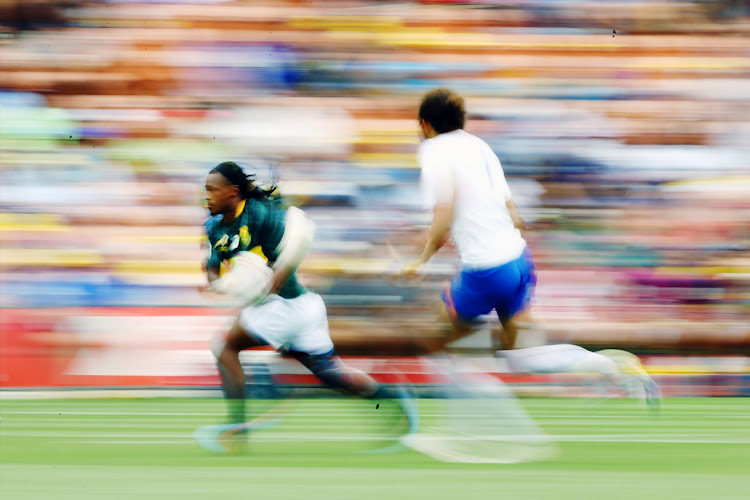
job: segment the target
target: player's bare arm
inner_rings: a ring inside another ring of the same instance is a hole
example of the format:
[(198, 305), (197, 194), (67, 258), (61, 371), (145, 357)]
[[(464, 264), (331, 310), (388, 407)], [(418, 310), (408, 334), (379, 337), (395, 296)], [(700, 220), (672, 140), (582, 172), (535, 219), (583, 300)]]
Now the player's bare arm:
[(204, 284), (199, 286), (198, 288), (201, 293), (207, 293), (210, 291), (212, 282), (220, 277), (220, 269), (214, 266), (210, 261), (210, 242), (207, 235), (202, 240), (200, 246), (203, 253), (204, 253), (204, 257), (201, 262), (201, 269), (206, 275), (208, 281)]
[(410, 264), (405, 267), (403, 271), (405, 275), (414, 275), (422, 265), (429, 261), (437, 252), (447, 242), (450, 237), (450, 231), (454, 216), (455, 204), (453, 203), (437, 205), (434, 210), (433, 220), (427, 235), (427, 240), (420, 256)]
[(525, 230), (526, 226), (525, 222), (518, 211), (516, 206), (512, 199), (511, 199), (506, 202), (506, 206), (508, 210), (513, 221), (515, 227), (520, 230)]
[(213, 282), (220, 277), (220, 272), (218, 268), (207, 267), (206, 271), (207, 277), (208, 282), (211, 283)]
[(312, 244), (316, 228), (314, 223), (303, 211), (296, 207), (290, 207), (285, 214), (285, 225), (284, 234), (277, 248), (278, 257), (273, 264), (273, 275), (271, 289), (272, 294), (281, 288), (284, 284), (295, 271), (307, 254)]

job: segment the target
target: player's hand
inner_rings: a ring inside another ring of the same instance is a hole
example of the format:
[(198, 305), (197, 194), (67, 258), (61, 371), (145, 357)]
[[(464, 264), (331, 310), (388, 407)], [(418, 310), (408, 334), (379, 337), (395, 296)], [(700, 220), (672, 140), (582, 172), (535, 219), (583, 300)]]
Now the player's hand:
[(420, 258), (408, 264), (402, 268), (400, 273), (402, 277), (410, 279), (414, 279), (419, 276), (421, 267), (423, 263)]
[(203, 285), (198, 286), (197, 288), (201, 296), (205, 299), (212, 302), (219, 302), (226, 301), (226, 297), (218, 292), (213, 288), (211, 282)]
[(283, 268), (274, 270), (273, 276), (271, 280), (270, 287), (267, 293), (270, 294), (276, 294), (281, 289), (291, 276), (292, 273), (288, 270)]

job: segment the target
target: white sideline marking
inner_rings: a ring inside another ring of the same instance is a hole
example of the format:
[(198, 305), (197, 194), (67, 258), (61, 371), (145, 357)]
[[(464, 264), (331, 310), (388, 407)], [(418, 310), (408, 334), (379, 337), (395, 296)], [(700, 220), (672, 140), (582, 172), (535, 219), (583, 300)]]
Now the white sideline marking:
[[(750, 439), (733, 439), (697, 438), (677, 439), (665, 438), (661, 436), (652, 438), (627, 435), (619, 436), (559, 435), (547, 435), (546, 438), (553, 442), (592, 442), (609, 443), (622, 442), (645, 443), (662, 443), (685, 444), (691, 443), (702, 444), (750, 444)], [(252, 437), (253, 440), (264, 441), (339, 441), (343, 442), (352, 441), (389, 441), (395, 439), (392, 437), (352, 436), (330, 435), (319, 435), (315, 436), (305, 434), (283, 435), (265, 435), (259, 434)], [(528, 440), (516, 435), (511, 438), (503, 436), (479, 436), (470, 438), (454, 437), (436, 437), (435, 439), (466, 441), (478, 440), (483, 442), (492, 441), (534, 444), (539, 441), (539, 436), (528, 436)], [(170, 440), (144, 440), (140, 441), (124, 440), (117, 441), (103, 440), (83, 440), (78, 442), (82, 443), (131, 444), (146, 444), (169, 443), (177, 444), (185, 442), (193, 442), (192, 436), (185, 439), (177, 438)]]
[(90, 416), (168, 416), (172, 417), (183, 416), (221, 416), (224, 414), (219, 412), (211, 413), (197, 413), (175, 412), (117, 412), (95, 411), (1, 411), (3, 415), (67, 415)]
[[(658, 434), (622, 434), (548, 434), (543, 437), (553, 441), (588, 442), (687, 443), (720, 444), (750, 444), (750, 437), (722, 437), (703, 434), (676, 434), (669, 436)], [(6, 436), (23, 437), (80, 438), (75, 442), (86, 443), (138, 444), (155, 444), (165, 442), (181, 443), (194, 441), (192, 434), (174, 433), (118, 433), (89, 434), (71, 432), (63, 433), (52, 431), (45, 432), (27, 431), (6, 431), (1, 434)], [(302, 432), (271, 432), (254, 433), (251, 439), (262, 441), (286, 441), (290, 440), (307, 441), (364, 441), (394, 439), (393, 437), (371, 436), (365, 434), (349, 435)], [(456, 440), (489, 440), (518, 442), (523, 441), (533, 442), (539, 439), (539, 435), (515, 435), (482, 435), (467, 437), (438, 436), (437, 439)]]
[(46, 390), (0, 390), (0, 399), (5, 400), (93, 400), (104, 398), (117, 400), (137, 398), (141, 399), (158, 398), (192, 398), (221, 397), (222, 393), (220, 389), (205, 388), (205, 389), (92, 389), (78, 390), (74, 389)]
[[(225, 414), (221, 412), (151, 412), (65, 411), (0, 411), (0, 415), (37, 415), (84, 416), (121, 416), (125, 417), (136, 416), (196, 417), (221, 417)], [(604, 419), (609, 420), (643, 420), (643, 414), (617, 414), (597, 415), (567, 414), (539, 413), (530, 411), (532, 418), (539, 420), (553, 419), (558, 420)], [(343, 418), (369, 416), (377, 413), (364, 406), (361, 411), (353, 412), (305, 412), (291, 411), (285, 418), (323, 417), (332, 418)], [(712, 415), (708, 415), (713, 420), (741, 420), (750, 419), (750, 415)], [(436, 417), (445, 416), (445, 412), (434, 412), (420, 411), (420, 415), (427, 417)], [(487, 414), (469, 413), (463, 413), (458, 416), (469, 418), (484, 418)], [(681, 413), (680, 417), (685, 419), (703, 416), (703, 414)], [(333, 411), (338, 407), (332, 404), (327, 407)]]
[[(67, 415), (88, 416), (167, 416), (171, 417), (190, 416), (223, 417), (226, 413), (195, 413), (141, 412), (97, 412), (35, 411), (4, 411), (1, 415), (56, 415), (63, 416)], [(352, 417), (377, 416), (376, 410), (363, 409), (363, 411), (354, 413), (348, 413), (338, 412), (334, 413), (328, 412), (317, 413), (309, 412), (292, 412), (285, 414), (285, 418), (323, 417), (332, 418), (348, 418)], [(436, 413), (420, 412), (421, 415), (430, 416), (440, 416), (444, 413)], [(463, 414), (462, 416), (469, 418), (474, 417), (482, 417), (485, 415), (477, 414)], [(139, 422), (138, 425), (142, 424), (144, 422)]]

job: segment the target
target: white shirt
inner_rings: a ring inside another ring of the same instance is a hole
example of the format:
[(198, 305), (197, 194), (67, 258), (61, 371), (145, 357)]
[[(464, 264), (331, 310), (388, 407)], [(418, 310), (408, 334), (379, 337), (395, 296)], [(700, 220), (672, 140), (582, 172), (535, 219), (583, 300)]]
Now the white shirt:
[(526, 243), (515, 226), (505, 203), (512, 197), (498, 158), (484, 141), (462, 130), (456, 130), (422, 141), (418, 153), (421, 170), (421, 187), (426, 208), (433, 209), (436, 205), (450, 203), (455, 193), (455, 210), (451, 231), (464, 269), (484, 269), (498, 266), (519, 258), (526, 247)]

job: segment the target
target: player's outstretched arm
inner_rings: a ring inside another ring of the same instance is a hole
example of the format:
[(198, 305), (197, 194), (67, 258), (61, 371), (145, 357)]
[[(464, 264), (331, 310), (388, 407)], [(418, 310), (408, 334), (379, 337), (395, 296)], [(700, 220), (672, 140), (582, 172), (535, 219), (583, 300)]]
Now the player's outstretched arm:
[(209, 267), (207, 267), (206, 272), (207, 276), (207, 280), (209, 284), (213, 282), (219, 278), (220, 276), (220, 272), (219, 268)]
[(512, 199), (509, 199), (506, 203), (507, 208), (513, 221), (515, 227), (520, 230), (525, 230), (526, 226), (525, 222), (518, 211), (516, 206)]
[(204, 253), (204, 258), (202, 259), (201, 266), (202, 270), (206, 273), (207, 283), (199, 288), (201, 292), (206, 292), (211, 289), (211, 284), (216, 280), (220, 278), (221, 271), (220, 268), (220, 264), (212, 253), (211, 248), (212, 243), (207, 236), (201, 241), (201, 249)]
[(274, 272), (271, 291), (275, 292), (286, 282), (305, 258), (312, 244), (316, 230), (315, 223), (300, 209), (296, 207), (289, 207), (286, 212), (284, 220), (284, 233), (276, 250), (278, 255), (273, 265)]
[(407, 276), (416, 274), (419, 268), (431, 259), (443, 245), (447, 242), (450, 237), (451, 226), (454, 218), (455, 205), (452, 201), (451, 203), (437, 205), (434, 210), (434, 215), (432, 223), (428, 232), (427, 240), (421, 254), (418, 258), (404, 268), (402, 272)]

